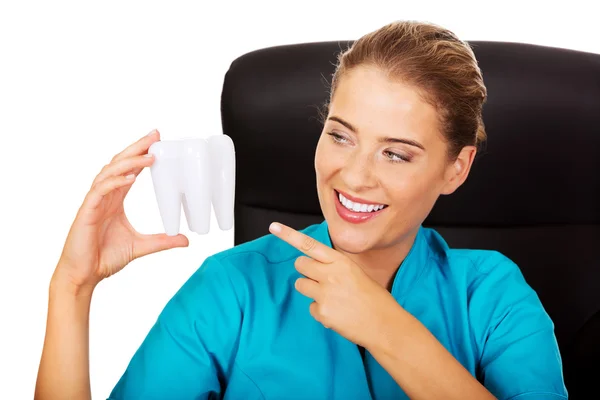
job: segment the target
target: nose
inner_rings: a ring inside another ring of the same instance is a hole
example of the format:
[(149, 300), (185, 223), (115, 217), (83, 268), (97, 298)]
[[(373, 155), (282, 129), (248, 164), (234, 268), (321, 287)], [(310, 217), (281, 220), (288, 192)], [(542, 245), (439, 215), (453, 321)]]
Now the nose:
[(372, 157), (367, 154), (362, 154), (357, 152), (346, 159), (346, 162), (340, 173), (340, 175), (347, 189), (351, 190), (356, 193), (376, 187), (377, 183)]

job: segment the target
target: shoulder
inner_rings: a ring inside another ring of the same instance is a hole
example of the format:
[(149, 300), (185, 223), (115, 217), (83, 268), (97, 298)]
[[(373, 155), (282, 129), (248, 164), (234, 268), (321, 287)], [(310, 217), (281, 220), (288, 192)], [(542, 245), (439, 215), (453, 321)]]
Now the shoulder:
[[(198, 309), (202, 308), (202, 313), (208, 313), (226, 309), (233, 313), (244, 308), (250, 298), (259, 295), (272, 292), (273, 288), (290, 286), (283, 284), (292, 274), (296, 273), (293, 263), (300, 254), (298, 250), (271, 234), (256, 239), (208, 256), (179, 289), (171, 299), (163, 312), (163, 319), (172, 314), (180, 316), (182, 309), (189, 315), (199, 313)], [(318, 224), (310, 226), (301, 231), (314, 238), (322, 226)], [(214, 307), (206, 307), (207, 303)]]
[(423, 228), (423, 235), (428, 245), (431, 254), (431, 258), (438, 268), (442, 269), (451, 274), (462, 276), (469, 281), (487, 279), (495, 280), (513, 277), (509, 283), (527, 284), (523, 276), (520, 268), (514, 261), (504, 254), (496, 250), (484, 249), (458, 248), (451, 248), (440, 234), (435, 230), (431, 228)]
[(527, 318), (541, 327), (552, 327), (552, 322), (545, 310), (537, 293), (527, 281), (520, 267), (510, 258), (497, 250), (475, 249), (464, 249), (450, 248), (440, 234), (430, 228), (424, 231), (437, 271), (447, 277), (462, 292), (467, 305), (473, 327), (486, 333), (509, 315), (523, 321)]
[[(207, 258), (197, 271), (198, 274), (205, 274), (226, 276), (235, 289), (250, 285), (257, 286), (271, 285), (282, 279), (287, 279), (291, 273), (295, 272), (293, 265), (294, 260), (301, 255), (300, 251), (270, 233), (251, 241), (240, 244), (212, 255)], [(313, 224), (299, 231), (320, 241), (326, 227), (322, 224)]]
[[(253, 240), (233, 247), (210, 256), (209, 258), (224, 265), (228, 265), (232, 268), (241, 269), (252, 269), (256, 265), (247, 263), (247, 261), (252, 261), (261, 266), (269, 264), (279, 264), (294, 259), (300, 255), (299, 251), (270, 233)], [(319, 239), (318, 237), (323, 228), (323, 224), (313, 224), (299, 231), (309, 236)]]
[(496, 250), (451, 248), (437, 231), (430, 229), (424, 229), (424, 235), (427, 240), (433, 262), (438, 272), (448, 277), (465, 293), (471, 307), (484, 308), (507, 311), (513, 307), (521, 307), (528, 306), (543, 310), (537, 293), (529, 284), (525, 278), (519, 265), (506, 255)]

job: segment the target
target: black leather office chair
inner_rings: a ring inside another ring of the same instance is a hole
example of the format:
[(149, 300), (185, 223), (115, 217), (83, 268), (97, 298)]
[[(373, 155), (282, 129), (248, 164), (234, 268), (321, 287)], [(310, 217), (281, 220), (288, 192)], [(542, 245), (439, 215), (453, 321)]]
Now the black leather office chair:
[[(531, 286), (536, 290), (553, 321), (562, 355), (566, 385), (572, 399), (597, 397), (596, 380), (600, 379), (600, 55), (528, 44), (470, 41), (482, 69), (489, 96), (483, 112), (489, 138), (485, 150), (477, 158), (467, 182), (455, 193), (440, 199), (423, 225), (436, 228), (452, 247), (495, 249), (505, 254), (519, 265)], [(315, 147), (322, 128), (317, 111), (328, 99), (328, 87), (337, 57), (352, 41), (296, 44), (262, 49), (241, 56), (232, 63), (224, 81), (221, 106), (223, 130), (235, 143), (237, 155), (237, 181), (235, 211), (235, 245), (266, 235), (269, 222), (276, 220), (300, 229), (323, 220), (317, 196), (313, 160)]]

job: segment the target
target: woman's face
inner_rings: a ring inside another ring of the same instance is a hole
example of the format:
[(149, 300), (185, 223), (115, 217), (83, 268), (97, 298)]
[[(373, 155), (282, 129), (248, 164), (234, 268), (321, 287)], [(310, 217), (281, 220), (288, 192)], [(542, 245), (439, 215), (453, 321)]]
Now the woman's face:
[(358, 253), (393, 246), (415, 232), (432, 208), (439, 195), (451, 193), (465, 180), (476, 150), (472, 147), (465, 148), (455, 162), (447, 157), (447, 145), (439, 129), (438, 117), (434, 108), (422, 100), (414, 89), (402, 83), (389, 80), (378, 68), (361, 66), (345, 74), (339, 82), (329, 108), (329, 113), (316, 150), (315, 163), (319, 201), (329, 228), (331, 237), (337, 248), (350, 253)]

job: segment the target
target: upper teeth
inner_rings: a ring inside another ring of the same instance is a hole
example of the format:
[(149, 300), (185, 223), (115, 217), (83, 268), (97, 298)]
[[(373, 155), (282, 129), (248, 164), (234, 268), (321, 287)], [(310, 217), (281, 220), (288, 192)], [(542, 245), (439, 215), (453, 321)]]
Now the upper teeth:
[(385, 207), (384, 205), (376, 204), (364, 204), (352, 201), (346, 198), (340, 193), (338, 193), (340, 202), (348, 209), (355, 212), (368, 212), (377, 211)]

